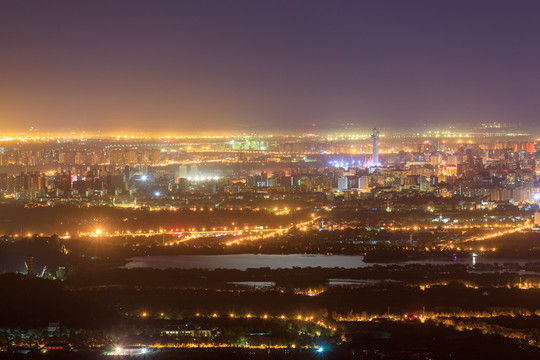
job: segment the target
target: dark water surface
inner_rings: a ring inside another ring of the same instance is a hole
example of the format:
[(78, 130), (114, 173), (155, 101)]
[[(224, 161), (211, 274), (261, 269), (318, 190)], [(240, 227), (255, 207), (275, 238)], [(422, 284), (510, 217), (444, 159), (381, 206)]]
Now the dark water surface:
[[(313, 267), (332, 268), (336, 267), (347, 268), (359, 268), (377, 265), (394, 265), (425, 264), (442, 265), (454, 263), (453, 257), (447, 260), (441, 259), (430, 259), (410, 261), (395, 263), (365, 263), (362, 255), (316, 255), (294, 254), (287, 255), (247, 254), (234, 254), (232, 255), (183, 255), (138, 257), (130, 258), (124, 268), (151, 268), (162, 269), (175, 268), (188, 269), (192, 268), (211, 269), (219, 268), (244, 270), (248, 268), (262, 268), (267, 267), (272, 269), (300, 267), (300, 268)], [(532, 259), (496, 259), (479, 257), (474, 261), (479, 264), (495, 264), (516, 263), (520, 265), (537, 261)], [(461, 264), (472, 265), (472, 258), (468, 257), (456, 260)]]

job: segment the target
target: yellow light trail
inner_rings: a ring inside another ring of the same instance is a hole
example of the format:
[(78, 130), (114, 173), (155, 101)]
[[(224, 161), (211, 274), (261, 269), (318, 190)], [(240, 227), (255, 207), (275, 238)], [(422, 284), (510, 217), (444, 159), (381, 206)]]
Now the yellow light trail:
[(529, 221), (531, 220), (527, 220), (526, 222), (521, 225), (517, 226), (517, 227), (505, 230), (500, 230), (496, 232), (489, 234), (481, 236), (477, 236), (469, 238), (470, 239), (465, 240), (465, 242), (474, 241), (480, 241), (489, 240), (498, 237), (521, 231), (532, 228), (535, 225)]

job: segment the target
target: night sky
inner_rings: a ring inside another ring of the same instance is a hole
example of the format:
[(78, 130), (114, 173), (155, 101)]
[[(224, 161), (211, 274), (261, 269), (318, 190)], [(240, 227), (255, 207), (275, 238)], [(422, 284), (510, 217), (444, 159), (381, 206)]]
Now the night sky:
[(25, 131), (32, 126), (42, 132), (62, 132), (74, 130), (111, 132), (198, 133), (279, 131), (319, 132), (351, 122), (367, 128), (374, 126), (409, 129), (423, 124), (440, 125), (494, 121), (521, 123), (524, 127), (538, 127), (540, 115), (540, 1), (432, 1), (397, 0), (331, 1), (259, 0), (125, 1), (5, 1), (0, 2), (0, 132)]

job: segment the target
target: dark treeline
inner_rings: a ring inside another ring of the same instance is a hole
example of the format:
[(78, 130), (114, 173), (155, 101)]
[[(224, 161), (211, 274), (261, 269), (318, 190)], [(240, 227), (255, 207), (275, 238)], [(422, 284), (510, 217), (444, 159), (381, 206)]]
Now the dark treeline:
[(46, 326), (48, 322), (61, 322), (67, 326), (76, 327), (95, 327), (113, 323), (119, 320), (118, 314), (112, 309), (103, 304), (87, 299), (79, 294), (66, 291), (65, 287), (60, 282), (39, 279), (27, 280), (22, 275), (5, 274), (0, 277), (0, 287), (2, 294), (0, 298), (0, 327), (23, 327)]
[(515, 285), (521, 279), (525, 281), (538, 279), (539, 275), (518, 275), (518, 270), (539, 271), (538, 264), (532, 263), (523, 267), (516, 264), (509, 263), (496, 265), (484, 264), (477, 264), (473, 270), (470, 266), (459, 264), (437, 265), (422, 265), (418, 264), (402, 265), (375, 265), (367, 267), (351, 269), (337, 268), (307, 268), (275, 269), (263, 268), (242, 270), (228, 269), (207, 270), (203, 269), (170, 269), (164, 270), (148, 268), (125, 269), (119, 268), (104, 268), (86, 267), (74, 268), (68, 271), (67, 284), (74, 287), (79, 287), (105, 285), (120, 285), (143, 288), (166, 287), (229, 288), (227, 282), (248, 281), (255, 282), (260, 281), (275, 282), (277, 287), (290, 288), (325, 285), (329, 279), (356, 279), (395, 280), (411, 285), (422, 285), (436, 283), (461, 282), (483, 287)]
[(497, 312), (505, 308), (524, 309), (533, 312), (540, 309), (540, 289), (532, 289), (525, 291), (515, 288), (511, 289), (505, 288), (479, 289), (469, 288), (459, 284), (451, 284), (444, 286), (433, 286), (424, 290), (419, 288), (392, 284), (386, 284), (378, 286), (351, 288), (331, 288), (316, 296), (309, 296), (276, 290), (256, 291), (239, 291), (171, 289), (159, 289), (147, 290), (110, 288), (102, 291), (79, 291), (85, 297), (99, 303), (116, 304), (135, 315), (144, 310), (157, 314), (164, 312), (176, 319), (202, 312), (209, 314), (216, 312), (226, 317), (229, 312), (244, 314), (253, 313), (259, 314), (270, 313), (277, 315), (283, 313), (294, 317), (297, 313), (310, 314), (331, 314), (335, 312), (344, 316), (350, 312), (358, 314), (364, 312), (381, 315), (387, 313), (389, 306), (391, 312), (399, 314), (408, 313), (420, 314), (423, 310), (431, 312), (460, 313), (464, 311)]

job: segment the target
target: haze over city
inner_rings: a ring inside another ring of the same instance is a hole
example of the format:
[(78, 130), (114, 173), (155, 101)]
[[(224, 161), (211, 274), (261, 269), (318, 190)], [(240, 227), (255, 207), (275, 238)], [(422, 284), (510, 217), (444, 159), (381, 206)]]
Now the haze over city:
[(500, 122), (518, 124), (524, 129), (536, 131), (540, 113), (538, 80), (540, 56), (537, 44), (540, 19), (540, 3), (532, 1), (341, 1), (337, 3), (326, 1), (104, 1), (79, 2), (61, 1), (5, 1), (0, 4), (0, 79), (1, 134), (14, 134), (32, 130), (45, 134), (66, 134), (83, 131), (94, 134), (115, 134), (119, 132), (154, 134), (235, 134), (255, 132), (327, 132), (350, 122), (367, 131), (375, 126), (397, 130), (414, 130), (427, 124), (433, 128), (447, 128), (449, 124)]
[(540, 359), (540, 66), (540, 1), (316, 0), (203, 0), (27, 1), (0, 1), (0, 359), (303, 360), (477, 360)]

